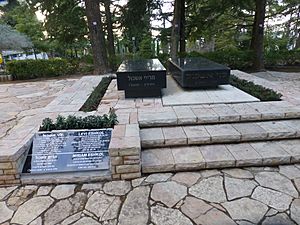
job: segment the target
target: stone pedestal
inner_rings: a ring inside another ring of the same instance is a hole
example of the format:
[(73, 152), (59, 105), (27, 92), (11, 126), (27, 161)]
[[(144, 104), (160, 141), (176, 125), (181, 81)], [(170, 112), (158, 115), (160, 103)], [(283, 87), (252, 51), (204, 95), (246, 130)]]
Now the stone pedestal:
[(139, 128), (138, 124), (127, 124), (125, 125), (119, 125), (115, 126), (109, 148), (110, 163), (111, 169), (112, 179), (133, 179), (141, 177), (141, 148), (139, 132)]

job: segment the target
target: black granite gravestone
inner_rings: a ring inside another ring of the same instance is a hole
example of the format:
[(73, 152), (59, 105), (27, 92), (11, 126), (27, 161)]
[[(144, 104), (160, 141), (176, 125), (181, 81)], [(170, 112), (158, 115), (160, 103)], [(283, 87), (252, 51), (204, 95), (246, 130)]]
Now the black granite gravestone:
[(131, 98), (140, 97), (156, 97), (161, 95), (161, 89), (166, 87), (166, 70), (163, 66), (158, 59), (146, 59), (142, 60), (129, 60), (122, 63), (118, 69), (117, 73), (117, 80), (118, 90), (125, 90), (125, 97)]
[(41, 173), (46, 173), (69, 172), (75, 171), (98, 170), (104, 170), (109, 169), (109, 158), (108, 149), (111, 137), (112, 129), (99, 129), (95, 130), (62, 131), (44, 132), (39, 132), (34, 136), (32, 148), (27, 158), (23, 172), (32, 174)]
[(204, 88), (215, 87), (219, 85), (229, 84), (230, 68), (201, 57), (197, 58), (180, 58), (176, 60), (169, 60), (168, 68), (170, 72), (177, 82), (184, 88)]

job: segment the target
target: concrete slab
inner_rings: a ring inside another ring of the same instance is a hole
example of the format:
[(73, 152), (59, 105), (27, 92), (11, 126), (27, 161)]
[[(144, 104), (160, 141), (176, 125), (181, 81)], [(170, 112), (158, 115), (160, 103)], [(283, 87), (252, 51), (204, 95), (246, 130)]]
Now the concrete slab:
[(167, 76), (167, 88), (162, 90), (162, 97), (163, 105), (166, 106), (192, 105), (207, 104), (233, 103), (259, 102), (260, 100), (234, 87), (230, 85), (221, 85), (215, 89), (197, 89), (199, 90), (191, 89), (185, 89), (181, 88), (175, 80), (171, 76)]

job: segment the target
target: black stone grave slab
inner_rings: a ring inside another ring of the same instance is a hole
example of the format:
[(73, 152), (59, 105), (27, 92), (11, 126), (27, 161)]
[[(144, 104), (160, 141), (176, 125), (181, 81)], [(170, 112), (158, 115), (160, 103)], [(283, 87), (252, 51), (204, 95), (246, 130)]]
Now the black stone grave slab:
[(229, 84), (230, 68), (201, 57), (195, 58), (180, 58), (176, 60), (169, 60), (168, 69), (176, 81), (184, 88), (204, 88), (217, 87), (218, 85), (222, 85)]
[(118, 90), (125, 90), (125, 98), (146, 97), (156, 97), (161, 95), (161, 89), (166, 87), (166, 70), (158, 59), (146, 59), (142, 60), (131, 60), (123, 61), (117, 71), (117, 80)]
[(25, 173), (37, 174), (44, 173), (75, 172), (74, 171), (103, 170), (109, 169), (109, 155), (108, 150), (111, 137), (112, 129), (98, 129), (96, 130), (80, 130), (64, 131), (40, 132), (34, 135), (32, 147), (27, 158), (23, 171)]

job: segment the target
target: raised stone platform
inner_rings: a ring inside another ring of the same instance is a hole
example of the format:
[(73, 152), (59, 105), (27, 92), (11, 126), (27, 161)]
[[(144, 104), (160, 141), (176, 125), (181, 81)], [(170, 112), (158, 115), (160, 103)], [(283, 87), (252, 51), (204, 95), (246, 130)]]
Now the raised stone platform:
[(204, 89), (183, 89), (171, 76), (167, 76), (167, 88), (163, 89), (162, 101), (164, 106), (172, 106), (189, 105), (210, 104), (233, 103), (259, 102), (260, 100), (230, 85), (221, 85), (216, 88)]

